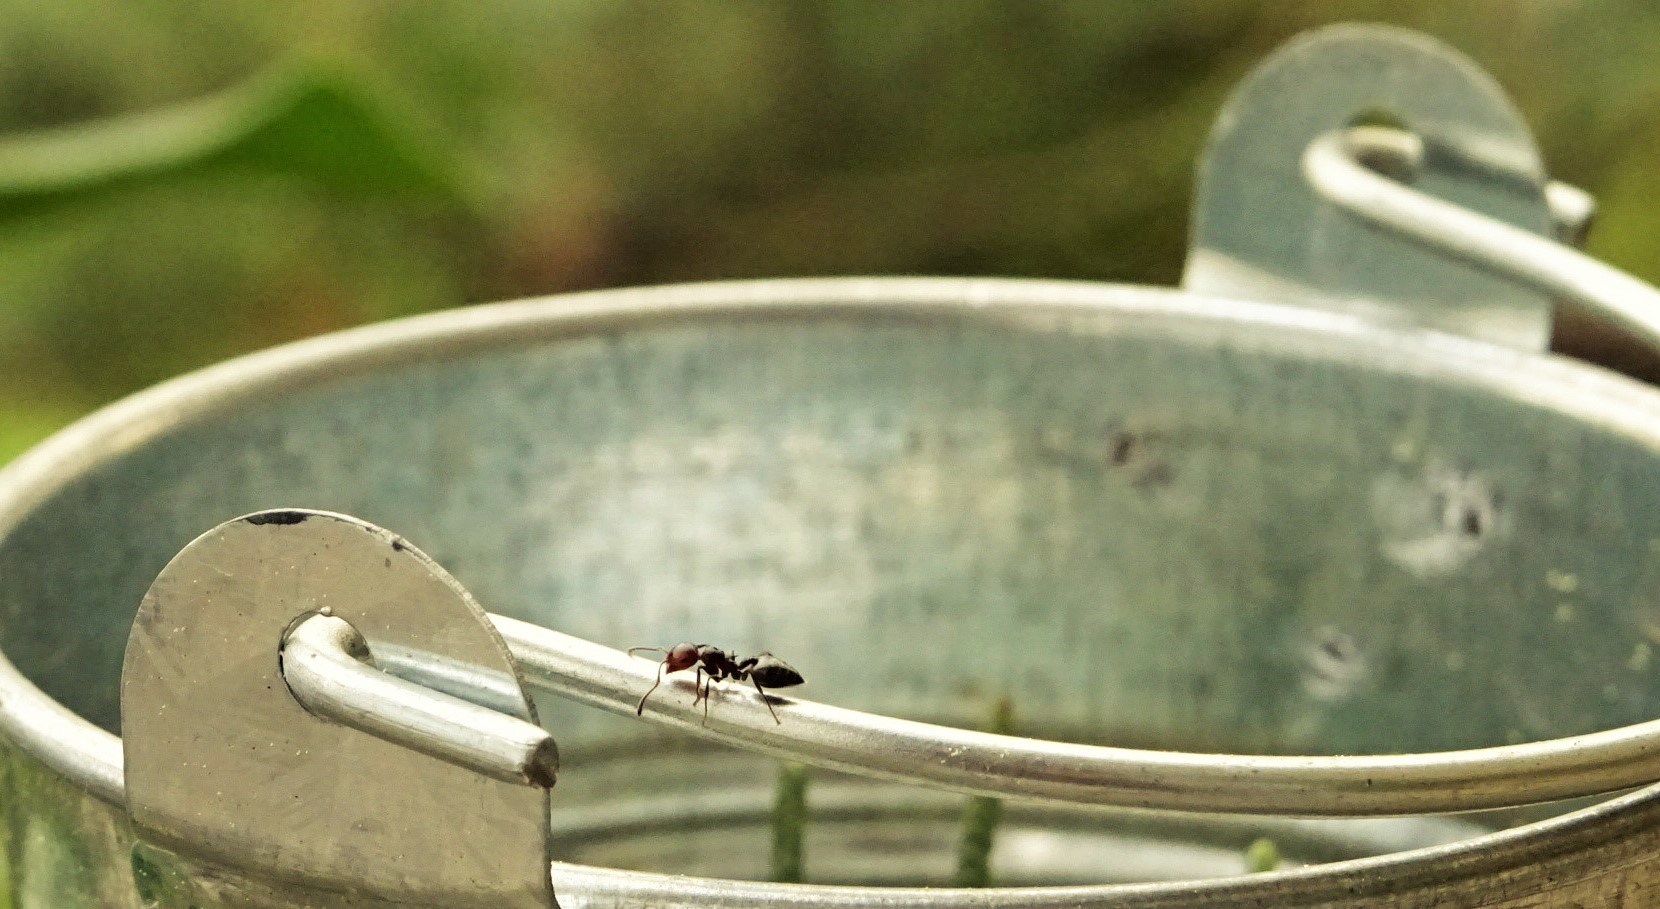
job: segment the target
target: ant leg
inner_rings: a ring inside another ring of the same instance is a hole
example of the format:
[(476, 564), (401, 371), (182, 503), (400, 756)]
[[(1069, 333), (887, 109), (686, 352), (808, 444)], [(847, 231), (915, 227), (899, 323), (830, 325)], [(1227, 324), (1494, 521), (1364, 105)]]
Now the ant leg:
[(710, 690), (714, 680), (711, 675), (704, 681), (703, 702), (704, 709), (703, 724), (706, 727), (708, 719), (710, 696)]
[(706, 698), (707, 694), (707, 685), (705, 669), (700, 665), (695, 668), (694, 687), (694, 694), (693, 707)]
[(766, 705), (773, 718), (777, 724), (781, 725), (781, 720), (779, 720), (773, 707), (765, 694), (764, 689), (752, 675), (749, 680), (751, 681), (758, 693), (764, 705)]
[(637, 716), (643, 716), (643, 707), (652, 692), (660, 685), (666, 664), (666, 660), (660, 663), (656, 680), (653, 685), (642, 697), (637, 707)]

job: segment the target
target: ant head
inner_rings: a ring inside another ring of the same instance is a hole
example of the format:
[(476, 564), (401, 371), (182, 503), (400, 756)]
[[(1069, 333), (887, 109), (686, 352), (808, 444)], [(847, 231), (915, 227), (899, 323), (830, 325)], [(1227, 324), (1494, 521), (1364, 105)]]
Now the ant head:
[(678, 643), (668, 650), (664, 660), (668, 670), (672, 672), (684, 670), (693, 667), (699, 660), (700, 656), (698, 646), (690, 643)]
[(768, 689), (789, 687), (804, 684), (804, 679), (800, 673), (783, 661), (769, 653), (763, 653), (756, 656), (754, 664), (749, 670), (751, 677), (763, 687)]

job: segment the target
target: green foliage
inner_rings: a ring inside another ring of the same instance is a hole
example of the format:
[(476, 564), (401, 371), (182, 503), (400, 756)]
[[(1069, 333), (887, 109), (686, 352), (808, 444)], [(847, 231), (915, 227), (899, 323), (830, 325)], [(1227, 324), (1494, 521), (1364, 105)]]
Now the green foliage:
[(52, 432), (65, 425), (79, 414), (73, 407), (37, 402), (9, 402), (0, 397), (0, 463), (9, 460)]
[(10, 448), (74, 413), (177, 373), (259, 347), (372, 320), (479, 301), (599, 286), (728, 277), (936, 272), (1174, 283), (1184, 254), (1193, 165), (1221, 100), (1252, 63), (1297, 32), (1335, 20), (1383, 20), (1433, 33), (1490, 68), (1536, 129), (1554, 174), (1595, 192), (1603, 210), (1591, 249), (1647, 278), (1660, 277), (1652, 147), (1660, 85), (1660, 6), (1636, 0), (1587, 5), (1528, 0), (1507, 5), (1496, 29), (1492, 4), (1367, 0), (1297, 3), (1191, 0), (1154, 4), (977, 0), (899, 5), (858, 0), (675, 0), (646, 4), (515, 2), (298, 4), (252, 0), (0, 0), (0, 311), (0, 431)]
[[(997, 829), (1001, 821), (1003, 805), (999, 798), (978, 796), (969, 799), (965, 804), (961, 817), (954, 886), (983, 889), (992, 885), (993, 879), (990, 867), (990, 858)], [(993, 704), (991, 717), (985, 731), (996, 734), (1012, 734), (1014, 730), (1013, 702), (1004, 696)]]
[(191, 898), (193, 890), (188, 874), (174, 867), (166, 853), (142, 843), (136, 843), (131, 851), (131, 865), (134, 887), (145, 909), (197, 909)]
[(179, 177), (200, 177), (231, 168), (254, 180), (264, 173), (296, 176), (345, 195), (394, 194), (438, 197), (459, 205), (463, 197), (452, 165), (414, 141), (385, 110), (344, 75), (318, 66), (288, 66), (234, 89), (179, 106), (70, 127), (37, 131), (0, 139), (0, 218), (35, 213), (51, 206), (96, 197), (128, 185)]
[(791, 763), (780, 765), (777, 779), (772, 816), (772, 849), (771, 853), (772, 881), (794, 883), (804, 881), (804, 855), (805, 831), (808, 820), (806, 798), (809, 775), (806, 766)]
[(1278, 847), (1274, 840), (1267, 838), (1259, 838), (1251, 843), (1245, 851), (1244, 860), (1246, 873), (1260, 873), (1272, 871), (1278, 868), (1282, 860)]

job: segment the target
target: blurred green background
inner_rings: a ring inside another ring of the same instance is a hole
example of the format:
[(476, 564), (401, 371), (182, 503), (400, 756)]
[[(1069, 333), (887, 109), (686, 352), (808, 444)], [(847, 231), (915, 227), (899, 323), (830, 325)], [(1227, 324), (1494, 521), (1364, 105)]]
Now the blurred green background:
[(1438, 35), (1493, 72), (1536, 128), (1553, 175), (1591, 190), (1602, 204), (1591, 251), (1650, 280), (1660, 278), (1660, 57), (1660, 5), (1651, 1), (1337, 2), (933, 0), (909, 3), (784, 0), (508, 0), (281, 3), (268, 0), (0, 0), (0, 462), (87, 409), (180, 372), (278, 342), (380, 319), (474, 302), (612, 285), (755, 276), (922, 273), (1025, 275), (1173, 284), (1182, 263), (1193, 164), (1222, 97), (1253, 62), (1299, 31), (1330, 21), (1389, 21)]

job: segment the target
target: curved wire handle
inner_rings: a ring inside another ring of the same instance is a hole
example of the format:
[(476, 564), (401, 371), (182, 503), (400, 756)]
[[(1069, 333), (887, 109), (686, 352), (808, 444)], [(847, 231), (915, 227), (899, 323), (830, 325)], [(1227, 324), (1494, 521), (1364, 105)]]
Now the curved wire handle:
[[(1185, 753), (1086, 745), (991, 734), (865, 713), (803, 700), (773, 697), (771, 705), (785, 721), (775, 726), (755, 694), (737, 689), (718, 692), (721, 699), (737, 702), (705, 719), (695, 704), (666, 698), (648, 720), (718, 741), (811, 764), (959, 792), (1037, 800), (1179, 810), (1313, 816), (1369, 816), (1479, 810), (1603, 793), (1648, 783), (1660, 777), (1660, 721), (1549, 741), (1452, 752), (1367, 756), (1264, 756)], [(656, 681), (657, 663), (523, 621), (491, 615), (530, 684), (552, 693), (625, 716), (634, 713), (638, 692)], [(439, 662), (380, 659), (383, 668), (409, 681), (453, 689)], [(312, 697), (309, 678), (290, 675), (287, 683), (309, 704), (341, 702), (340, 695)], [(402, 742), (419, 750), (435, 748), (428, 729)], [(354, 712), (342, 709), (329, 717), (355, 726)], [(385, 723), (373, 733), (388, 736)]]
[[(1660, 349), (1660, 290), (1566, 245), (1427, 194), (1370, 169), (1356, 159), (1349, 141), (1361, 129), (1329, 133), (1311, 143), (1301, 160), (1304, 176), (1321, 197), (1351, 214), (1449, 256), (1471, 263), (1494, 274), (1575, 302), (1604, 317), (1652, 348)], [(1421, 151), (1422, 140), (1408, 133), (1392, 130), (1396, 137)]]

